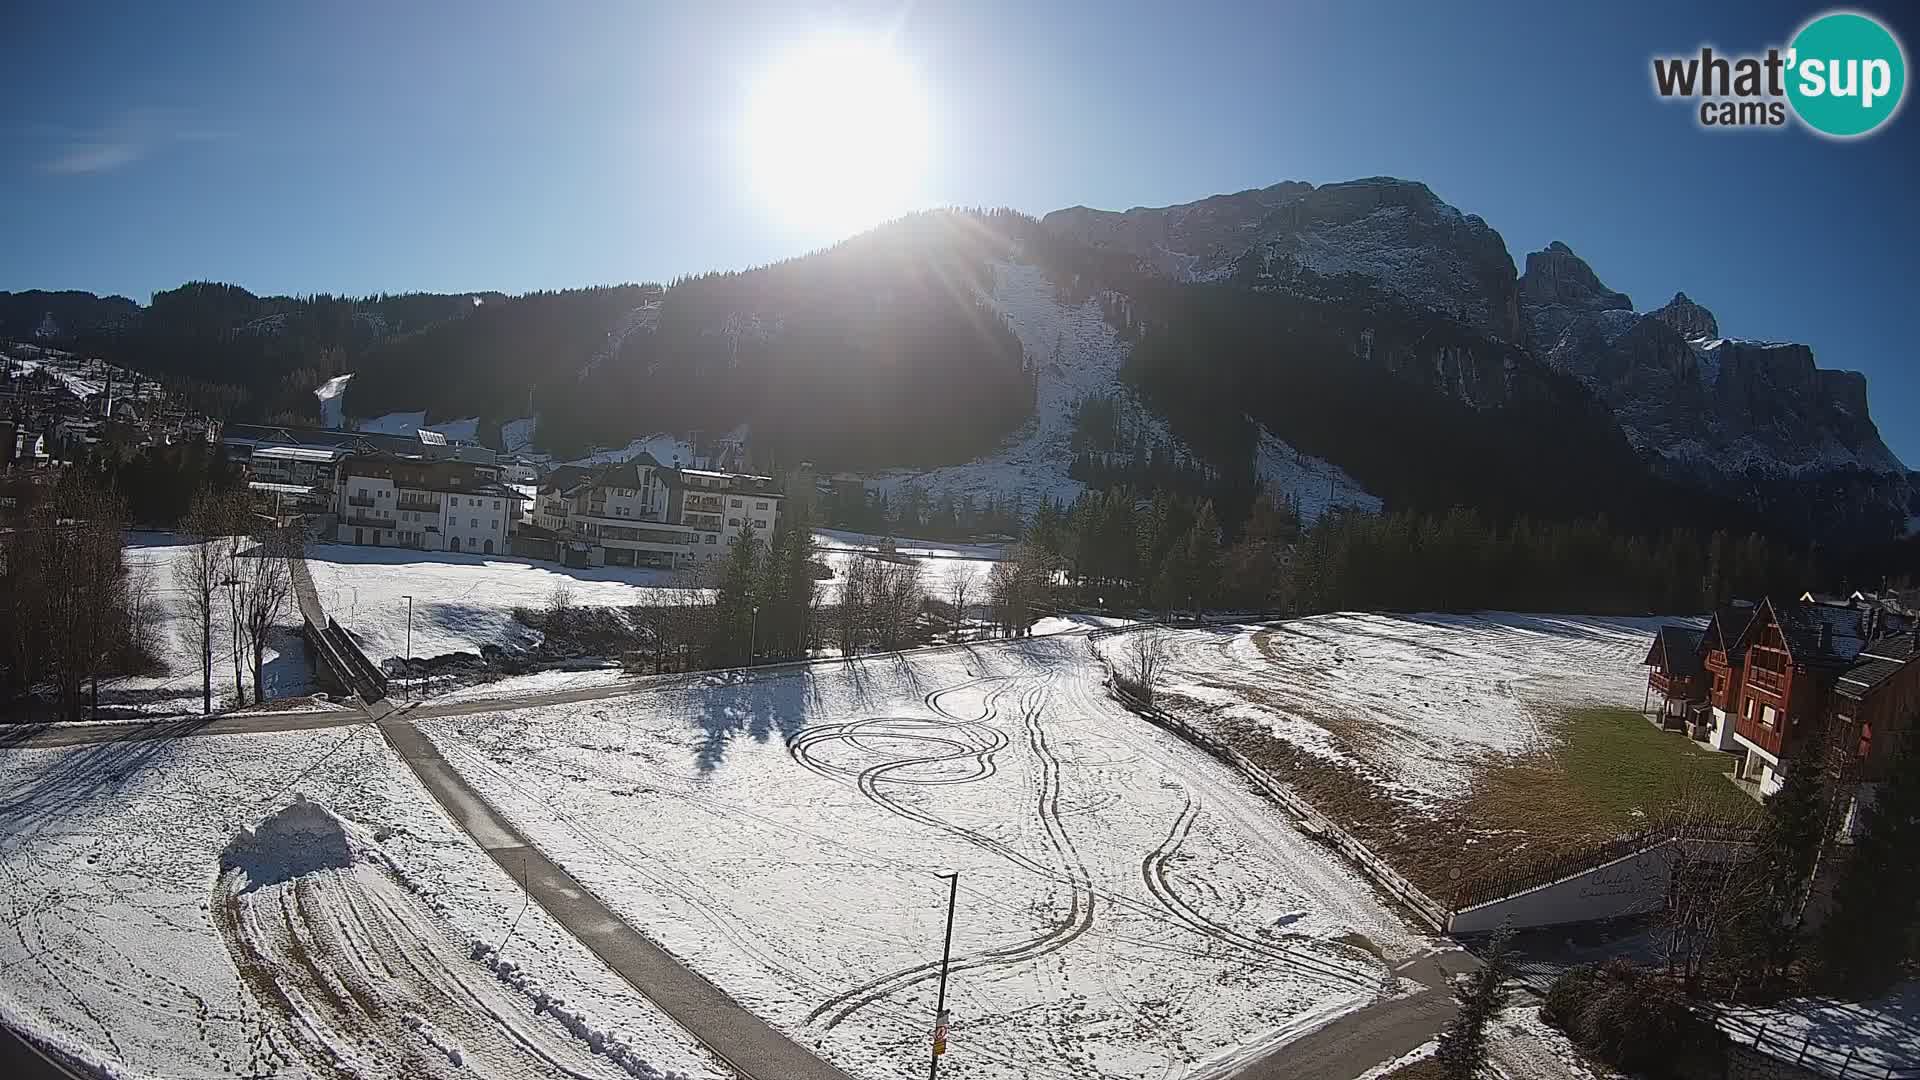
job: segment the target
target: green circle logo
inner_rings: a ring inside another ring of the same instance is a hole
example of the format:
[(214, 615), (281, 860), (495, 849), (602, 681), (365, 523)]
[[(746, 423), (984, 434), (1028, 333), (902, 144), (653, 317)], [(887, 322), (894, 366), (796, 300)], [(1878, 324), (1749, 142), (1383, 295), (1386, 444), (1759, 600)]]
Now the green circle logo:
[(1873, 18), (1851, 12), (1835, 12), (1813, 19), (1792, 40), (1788, 57), (1788, 97), (1796, 114), (1810, 127), (1825, 135), (1844, 138), (1868, 134), (1892, 117), (1902, 101), (1905, 79), (1905, 58), (1902, 48), (1891, 32)]

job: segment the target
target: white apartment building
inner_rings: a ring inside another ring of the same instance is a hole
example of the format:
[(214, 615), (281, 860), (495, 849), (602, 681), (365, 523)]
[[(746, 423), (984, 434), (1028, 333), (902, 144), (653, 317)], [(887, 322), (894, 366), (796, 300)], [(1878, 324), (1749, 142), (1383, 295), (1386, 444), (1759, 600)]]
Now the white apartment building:
[(499, 482), (497, 467), (466, 462), (385, 455), (351, 457), (340, 463), (335, 487), (336, 539), (343, 543), (489, 554), (506, 554), (518, 519), (521, 493)]
[(566, 466), (549, 475), (540, 487), (533, 516), (535, 526), (550, 536), (559, 558), (570, 563), (593, 565), (686, 567), (720, 560), (736, 537), (748, 532), (763, 542), (777, 526), (783, 497), (769, 477), (665, 467), (647, 455), (626, 462), (594, 469)]

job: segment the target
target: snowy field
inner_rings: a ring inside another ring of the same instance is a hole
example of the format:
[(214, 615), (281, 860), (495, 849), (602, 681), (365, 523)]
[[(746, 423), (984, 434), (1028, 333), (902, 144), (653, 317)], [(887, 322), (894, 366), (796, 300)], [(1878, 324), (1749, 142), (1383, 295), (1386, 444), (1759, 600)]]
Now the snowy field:
[(621, 914), (748, 1007), (857, 1077), (908, 1076), (924, 1071), (947, 889), (933, 872), (950, 867), (961, 874), (950, 999), (953, 1038), (943, 1074), (955, 1077), (1196, 1077), (1233, 1060), (1237, 1048), (1299, 1035), (1398, 988), (1389, 970), (1421, 945), (1360, 879), (1211, 759), (1126, 713), (1104, 697), (1082, 637), (872, 658), (746, 678), (718, 673), (611, 699), (418, 721), (449, 762), (538, 845)]
[(323, 543), (308, 548), (307, 560), (323, 609), (352, 634), (376, 663), (408, 655), (408, 594), (413, 596), (412, 657), (429, 658), (454, 653), (478, 653), (483, 646), (528, 647), (538, 643), (539, 633), (512, 619), (515, 606), (544, 608), (557, 587), (566, 586), (578, 606), (625, 606), (665, 602), (673, 595), (668, 572), (633, 568), (564, 568), (560, 564), (503, 557)]
[[(904, 556), (919, 556), (992, 562), (1007, 559), (1007, 544), (967, 544), (922, 540), (906, 537), (894, 537), (894, 553)], [(822, 551), (843, 549), (879, 551), (887, 538), (870, 534), (834, 529), (815, 529), (812, 534), (816, 544)]]
[[(521, 890), (451, 824), (371, 727), (302, 733), (213, 736), (42, 750), (0, 749), (0, 1011), (8, 1021), (113, 1076), (187, 1078), (231, 1076), (398, 1079), (402, 1077), (717, 1078), (731, 1075), (534, 905), (521, 916)], [(339, 813), (344, 822), (314, 804), (285, 809), (302, 793)]]
[[(1340, 613), (1259, 626), (1247, 625), (1161, 631), (1172, 653), (1162, 689), (1197, 704), (1181, 714), (1206, 726), (1227, 721), (1251, 722), (1312, 755), (1353, 766), (1414, 802), (1436, 802), (1464, 794), (1474, 764), (1490, 753), (1523, 754), (1549, 748), (1548, 724), (1566, 707), (1588, 705), (1640, 708), (1647, 685), (1643, 658), (1659, 625), (1675, 619), (1582, 617), (1504, 613), (1407, 615)], [(1102, 642), (1103, 653), (1119, 661), (1128, 646), (1125, 636)]]
[[(119, 711), (156, 716), (202, 712), (203, 694), (198, 616), (192, 611), (190, 595), (177, 584), (174, 567), (190, 550), (179, 536), (163, 533), (131, 533), (122, 559), (131, 574), (144, 577), (155, 605), (154, 643), (159, 657), (169, 670), (163, 675), (122, 679), (102, 688), (101, 703), (119, 706)], [(262, 675), (269, 700), (311, 693), (314, 689), (304, 643), (300, 639), (300, 615), (291, 595), (283, 624), (270, 637)], [(235, 684), (224, 592), (216, 616), (213, 684), (214, 708), (221, 709), (234, 696)], [(254, 679), (249, 665), (243, 665), (239, 681), (252, 693)]]
[(1822, 998), (1789, 1000), (1773, 1007), (1730, 1007), (1720, 1018), (1719, 1025), (1737, 1044), (1752, 1045), (1758, 1038), (1766, 1052), (1798, 1059), (1823, 1075), (1878, 1076), (1884, 1071), (1920, 1069), (1920, 980), (1908, 980), (1876, 1000), (1858, 1003)]

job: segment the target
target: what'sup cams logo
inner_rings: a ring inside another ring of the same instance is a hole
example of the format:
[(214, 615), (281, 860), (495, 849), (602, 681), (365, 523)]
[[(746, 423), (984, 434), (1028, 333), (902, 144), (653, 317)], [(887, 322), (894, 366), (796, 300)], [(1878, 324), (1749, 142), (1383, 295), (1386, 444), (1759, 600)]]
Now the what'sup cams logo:
[(1906, 60), (1902, 45), (1887, 27), (1868, 15), (1836, 10), (1816, 17), (1803, 26), (1784, 49), (1776, 46), (1759, 55), (1724, 56), (1705, 46), (1696, 55), (1655, 57), (1652, 62), (1654, 86), (1659, 98), (1697, 101), (1697, 123), (1706, 128), (1784, 128), (1791, 114), (1816, 133), (1837, 138), (1864, 136), (1884, 126), (1898, 110), (1904, 96)]

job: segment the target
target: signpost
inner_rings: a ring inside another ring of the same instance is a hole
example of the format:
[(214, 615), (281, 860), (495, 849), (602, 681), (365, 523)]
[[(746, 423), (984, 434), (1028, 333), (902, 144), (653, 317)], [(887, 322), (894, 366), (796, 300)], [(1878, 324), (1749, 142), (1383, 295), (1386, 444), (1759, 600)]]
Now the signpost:
[(936, 1023), (934, 1027), (929, 1080), (937, 1080), (940, 1058), (945, 1053), (949, 1015), (945, 1003), (950, 960), (955, 908), (957, 900), (958, 871), (938, 873), (936, 876), (949, 881), (949, 906), (938, 996)]

